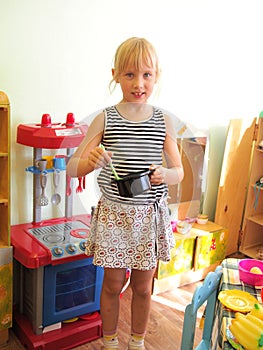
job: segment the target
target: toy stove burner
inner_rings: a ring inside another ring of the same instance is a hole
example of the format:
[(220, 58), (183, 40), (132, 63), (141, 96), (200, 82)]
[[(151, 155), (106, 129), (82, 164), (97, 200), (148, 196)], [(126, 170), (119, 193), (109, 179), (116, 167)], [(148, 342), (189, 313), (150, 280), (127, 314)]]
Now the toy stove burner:
[(85, 247), (86, 239), (89, 233), (89, 226), (79, 221), (70, 222), (52, 225), (29, 229), (29, 233), (33, 234), (37, 239), (51, 251), (52, 255), (52, 259), (60, 258), (74, 255), (83, 254), (85, 251)]
[(43, 241), (47, 242), (53, 244), (51, 243), (56, 243), (56, 244), (64, 241), (65, 239), (64, 235), (62, 235), (54, 233), (55, 234), (49, 234), (43, 237)]

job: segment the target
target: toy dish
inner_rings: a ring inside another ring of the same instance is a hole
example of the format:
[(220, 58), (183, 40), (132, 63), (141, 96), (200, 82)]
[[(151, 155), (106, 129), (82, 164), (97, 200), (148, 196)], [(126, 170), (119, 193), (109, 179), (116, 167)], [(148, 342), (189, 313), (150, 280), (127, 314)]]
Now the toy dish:
[(197, 223), (203, 225), (207, 223), (208, 221), (208, 215), (203, 214), (199, 214), (201, 215), (198, 215), (197, 219)]
[(243, 312), (249, 312), (253, 309), (254, 305), (254, 304), (258, 303), (258, 300), (247, 292), (239, 290), (224, 290), (219, 293), (218, 298), (223, 305), (230, 309), (234, 311)]
[(91, 320), (89, 321), (96, 319), (99, 315), (99, 313), (98, 312), (94, 312), (92, 313), (86, 314), (79, 316), (80, 319), (85, 320)]
[[(238, 266), (240, 280), (247, 284), (254, 286), (263, 286), (263, 261), (254, 259), (241, 259)], [(261, 269), (262, 273), (258, 273), (260, 274), (249, 272), (253, 268)]]
[(177, 223), (176, 230), (177, 232), (181, 234), (185, 234), (189, 233), (192, 227), (192, 225), (186, 221), (180, 221)]
[(243, 345), (240, 345), (233, 335), (229, 329), (229, 327), (227, 327), (226, 330), (226, 337), (228, 341), (234, 349), (239, 350), (246, 350), (241, 346)]
[(64, 323), (72, 323), (78, 320), (79, 318), (78, 317), (74, 317), (74, 318), (62, 321)]

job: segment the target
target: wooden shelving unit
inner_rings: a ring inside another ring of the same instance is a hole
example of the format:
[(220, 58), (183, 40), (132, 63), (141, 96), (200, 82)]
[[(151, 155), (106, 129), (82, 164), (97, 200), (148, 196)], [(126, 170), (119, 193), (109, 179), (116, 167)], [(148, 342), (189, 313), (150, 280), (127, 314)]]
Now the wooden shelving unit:
[(263, 253), (263, 182), (260, 187), (255, 185), (263, 176), (263, 154), (262, 147), (260, 145), (263, 140), (263, 116), (258, 119), (256, 125), (254, 142), (251, 159), (251, 165), (249, 183), (245, 205), (244, 217), (240, 239), (240, 252), (252, 258), (261, 258), (261, 249)]
[(10, 242), (10, 165), (10, 107), (9, 100), (6, 94), (0, 91), (0, 219), (0, 287), (2, 292), (0, 307), (0, 346), (8, 341), (8, 330), (12, 325), (12, 248)]
[(230, 122), (226, 145), (218, 194), (215, 222), (229, 229), (229, 243), (227, 249), (227, 256), (238, 251), (246, 256), (257, 259), (263, 259), (263, 186), (256, 186), (256, 184), (263, 176), (263, 149), (262, 145), (263, 139), (263, 111), (258, 118), (254, 118), (250, 124), (246, 125), (247, 121), (241, 120), (234, 120)]

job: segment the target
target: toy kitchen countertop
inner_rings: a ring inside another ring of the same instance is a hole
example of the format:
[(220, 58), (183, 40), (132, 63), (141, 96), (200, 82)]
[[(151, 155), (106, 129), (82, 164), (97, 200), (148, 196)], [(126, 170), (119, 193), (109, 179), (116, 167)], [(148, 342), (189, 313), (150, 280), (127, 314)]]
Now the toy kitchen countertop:
[(89, 235), (90, 219), (90, 215), (79, 215), (68, 218), (51, 219), (37, 223), (28, 223), (11, 226), (11, 240), (13, 247), (14, 258), (27, 268), (36, 268), (50, 264), (55, 265), (86, 257), (85, 252), (85, 244), (88, 233)]

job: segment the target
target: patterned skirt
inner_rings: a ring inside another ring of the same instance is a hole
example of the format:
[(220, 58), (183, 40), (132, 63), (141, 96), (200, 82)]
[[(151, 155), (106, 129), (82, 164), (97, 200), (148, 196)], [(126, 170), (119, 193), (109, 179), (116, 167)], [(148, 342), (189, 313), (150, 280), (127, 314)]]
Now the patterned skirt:
[(170, 260), (170, 251), (174, 244), (174, 238), (171, 226), (169, 213), (166, 199), (162, 199), (156, 204), (148, 205), (132, 205), (114, 202), (102, 196), (93, 214), (90, 233), (86, 243), (86, 254), (89, 256), (94, 256), (93, 261), (94, 265), (110, 268), (125, 268), (143, 270), (155, 269), (158, 259), (167, 262)]

